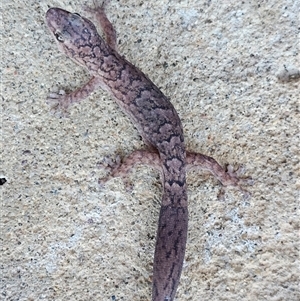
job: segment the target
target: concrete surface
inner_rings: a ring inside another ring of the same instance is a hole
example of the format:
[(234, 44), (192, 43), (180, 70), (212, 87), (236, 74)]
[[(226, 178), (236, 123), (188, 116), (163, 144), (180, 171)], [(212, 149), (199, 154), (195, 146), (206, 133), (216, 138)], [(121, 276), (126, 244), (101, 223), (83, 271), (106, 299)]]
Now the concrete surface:
[[(220, 184), (214, 178), (195, 173), (188, 174), (190, 223), (186, 259), (176, 301), (219, 300), (299, 300), (299, 181), (299, 114), (299, 0), (243, 1), (138, 1), (112, 0), (106, 11), (117, 30), (120, 52), (149, 76), (172, 101), (182, 119), (188, 149), (212, 156), (222, 164), (245, 165), (246, 175), (255, 178), (255, 185), (247, 187), (252, 197), (244, 199), (241, 192), (227, 189), (224, 200), (219, 199)], [(56, 6), (85, 15), (82, 1), (4, 1), (1, 5), (3, 22), (1, 26), (2, 46), (1, 75), (2, 87), (2, 159), (0, 177), (8, 179), (1, 189), (1, 300), (150, 300), (153, 253), (161, 193), (158, 173), (146, 167), (139, 167), (130, 174), (132, 189), (127, 189), (121, 179), (113, 179), (102, 189), (96, 181), (107, 173), (98, 166), (106, 156), (126, 155), (144, 145), (135, 128), (108, 95), (100, 89), (85, 101), (70, 108), (70, 118), (61, 119), (51, 115), (45, 101), (49, 91), (56, 87), (72, 90), (86, 82), (90, 75), (59, 52), (45, 25), (44, 16), (49, 7)]]

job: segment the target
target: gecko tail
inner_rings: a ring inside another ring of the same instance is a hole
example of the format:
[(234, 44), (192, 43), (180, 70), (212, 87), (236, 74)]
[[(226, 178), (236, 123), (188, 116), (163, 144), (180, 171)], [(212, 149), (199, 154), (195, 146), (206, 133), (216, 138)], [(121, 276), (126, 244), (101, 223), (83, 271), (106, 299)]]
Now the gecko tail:
[(159, 222), (154, 259), (153, 276), (153, 282), (152, 301), (170, 301), (174, 300), (176, 292), (179, 282), (183, 264), (186, 246), (188, 218), (188, 211), (187, 207), (180, 207), (171, 205), (162, 206), (160, 211)]

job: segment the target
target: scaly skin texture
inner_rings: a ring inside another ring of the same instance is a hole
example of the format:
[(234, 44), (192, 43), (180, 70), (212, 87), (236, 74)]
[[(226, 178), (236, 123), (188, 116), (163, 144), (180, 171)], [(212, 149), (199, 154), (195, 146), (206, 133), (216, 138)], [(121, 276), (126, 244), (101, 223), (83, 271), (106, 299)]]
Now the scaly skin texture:
[(116, 49), (116, 35), (113, 27), (106, 17), (103, 6), (97, 7), (94, 11), (106, 37), (106, 42), (101, 38), (92, 22), (85, 18), (58, 8), (50, 8), (46, 14), (46, 22), (57, 42), (59, 49), (77, 63), (88, 69), (92, 77), (90, 81), (81, 88), (69, 94), (62, 94), (53, 93), (49, 95), (48, 101), (55, 110), (66, 112), (69, 105), (80, 101), (88, 96), (95, 88), (100, 87), (109, 91), (121, 108), (130, 118), (139, 131), (151, 151), (136, 151), (121, 164), (115, 166), (110, 176), (124, 176), (134, 164), (146, 164), (151, 165), (160, 170), (162, 179), (163, 193), (157, 234), (157, 238), (154, 259), (152, 301), (170, 301), (174, 300), (182, 269), (186, 246), (188, 223), (187, 194), (186, 181), (186, 167), (199, 168), (205, 169), (213, 174), (225, 185), (239, 186), (239, 180), (233, 172), (228, 173), (213, 159), (204, 155), (193, 153), (186, 154), (182, 127), (180, 119), (175, 109), (168, 99), (154, 84), (147, 76), (120, 55)]

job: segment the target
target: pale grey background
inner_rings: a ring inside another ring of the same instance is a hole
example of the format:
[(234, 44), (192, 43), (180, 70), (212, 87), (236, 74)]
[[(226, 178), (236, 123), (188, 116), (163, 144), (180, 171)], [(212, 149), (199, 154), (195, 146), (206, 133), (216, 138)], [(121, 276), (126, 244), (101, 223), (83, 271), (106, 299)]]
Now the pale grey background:
[[(117, 30), (120, 52), (149, 76), (172, 101), (182, 119), (188, 149), (212, 156), (222, 164), (246, 165), (246, 174), (255, 178), (255, 185), (247, 189), (253, 195), (246, 201), (238, 190), (226, 190), (225, 202), (217, 198), (221, 186), (215, 179), (195, 173), (188, 174), (190, 224), (186, 258), (176, 300), (299, 300), (299, 182), (299, 136), (298, 119), (299, 79), (289, 80), (289, 73), (297, 77), (299, 70), (299, 0), (243, 1), (138, 1), (112, 0), (106, 11)], [(71, 107), (69, 119), (60, 119), (50, 114), (44, 99), (54, 86), (71, 90), (88, 81), (88, 73), (59, 52), (45, 25), (44, 16), (49, 7), (56, 6), (85, 15), (82, 1), (3, 1), (1, 6), (3, 21), (1, 26), (2, 46), (2, 127), (3, 135), (1, 176), (8, 179), (2, 187), (1, 228), (2, 247), (1, 254), (1, 300), (150, 300), (153, 256), (161, 190), (158, 174), (149, 168), (141, 166), (131, 173), (132, 189), (127, 189), (121, 179), (110, 180), (104, 189), (98, 186), (97, 181), (106, 172), (98, 166), (105, 156), (126, 155), (144, 145), (134, 127), (109, 96), (100, 89), (81, 104)]]

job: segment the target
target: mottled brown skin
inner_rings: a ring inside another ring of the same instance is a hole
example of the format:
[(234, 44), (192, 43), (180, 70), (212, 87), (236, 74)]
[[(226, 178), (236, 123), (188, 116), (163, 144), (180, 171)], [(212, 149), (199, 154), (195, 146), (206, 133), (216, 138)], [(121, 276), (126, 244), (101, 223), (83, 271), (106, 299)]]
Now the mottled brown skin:
[(50, 8), (46, 14), (46, 21), (57, 42), (59, 49), (77, 63), (88, 69), (93, 78), (83, 87), (69, 94), (61, 94), (51, 93), (47, 100), (55, 110), (66, 111), (70, 104), (80, 101), (88, 96), (95, 88), (100, 87), (109, 91), (122, 109), (130, 118), (139, 131), (145, 142), (154, 151), (136, 151), (112, 171), (111, 176), (125, 175), (133, 164), (150, 164), (161, 171), (163, 191), (154, 259), (152, 301), (170, 301), (174, 300), (180, 277), (185, 254), (188, 225), (187, 193), (186, 182), (186, 167), (194, 165), (199, 168), (205, 169), (212, 173), (225, 185), (237, 186), (239, 179), (232, 173), (227, 173), (214, 159), (200, 154), (190, 153), (186, 156), (182, 126), (178, 114), (168, 99), (154, 84), (146, 75), (116, 52), (116, 36), (113, 27), (105, 15), (103, 6), (95, 9), (96, 16), (100, 23), (106, 37), (106, 42), (101, 38), (92, 22), (85, 18), (58, 8)]

